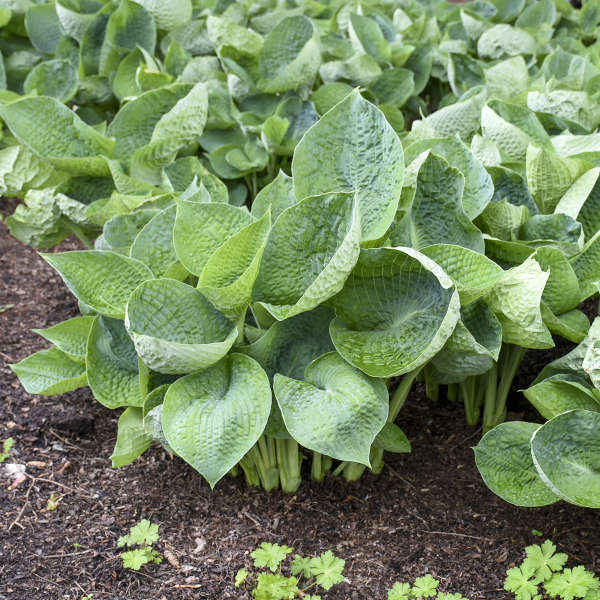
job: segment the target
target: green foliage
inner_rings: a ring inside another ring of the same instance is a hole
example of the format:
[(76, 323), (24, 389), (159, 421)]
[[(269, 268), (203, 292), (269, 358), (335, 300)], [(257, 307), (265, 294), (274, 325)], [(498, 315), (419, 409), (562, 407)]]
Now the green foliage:
[(162, 561), (162, 557), (157, 550), (153, 549), (152, 545), (159, 540), (158, 525), (150, 523), (148, 520), (144, 519), (136, 525), (132, 526), (129, 533), (119, 538), (117, 545), (120, 548), (126, 546), (133, 549), (121, 553), (123, 567), (137, 571), (144, 565), (149, 563), (160, 564)]
[(449, 593), (437, 591), (440, 582), (429, 574), (416, 578), (413, 585), (405, 582), (396, 582), (388, 592), (387, 596), (388, 600), (406, 600), (428, 598), (434, 598), (437, 600), (468, 600), (459, 593)]
[(251, 596), (257, 600), (292, 600), (296, 598), (303, 598), (307, 600), (321, 600), (321, 596), (306, 593), (317, 585), (327, 592), (335, 585), (344, 581), (343, 572), (345, 561), (337, 557), (330, 551), (315, 557), (303, 557), (297, 554), (289, 565), (290, 576), (285, 574), (281, 571), (288, 568), (285, 564), (286, 557), (294, 550), (288, 546), (263, 542), (260, 546), (251, 553), (254, 567), (258, 569), (268, 569), (269, 572), (263, 572), (250, 573), (244, 568), (240, 569), (236, 574), (234, 583), (236, 588), (246, 585), (251, 591)]
[(10, 437), (5, 439), (2, 445), (2, 452), (0, 452), (0, 463), (4, 462), (5, 460), (9, 458), (12, 449), (14, 445), (14, 438)]
[(563, 553), (556, 553), (556, 547), (550, 540), (546, 540), (542, 545), (531, 545), (525, 549), (526, 557), (522, 564), (508, 570), (504, 586), (506, 590), (514, 593), (516, 600), (534, 600), (541, 597), (540, 588), (542, 584), (546, 596), (550, 598), (559, 598), (563, 600), (572, 600), (579, 598), (593, 599), (600, 589), (600, 581), (596, 576), (581, 565), (571, 568), (565, 567), (568, 556)]

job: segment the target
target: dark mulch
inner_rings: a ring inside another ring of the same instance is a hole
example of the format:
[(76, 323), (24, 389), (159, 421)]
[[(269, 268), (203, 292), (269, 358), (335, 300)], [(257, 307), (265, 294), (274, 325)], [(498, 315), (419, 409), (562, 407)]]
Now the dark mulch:
[[(331, 478), (320, 485), (306, 482), (294, 496), (249, 489), (242, 480), (225, 479), (212, 491), (191, 468), (155, 447), (129, 467), (113, 471), (108, 458), (115, 440), (117, 414), (101, 407), (86, 389), (52, 399), (26, 395), (6, 365), (46, 346), (43, 340), (28, 330), (48, 326), (76, 314), (76, 304), (56, 274), (29, 248), (14, 241), (0, 223), (0, 305), (15, 304), (0, 314), (0, 440), (12, 435), (16, 444), (9, 462), (26, 464), (31, 477), (12, 490), (4, 465), (0, 465), (0, 600), (77, 599), (90, 592), (95, 600), (156, 600), (248, 598), (231, 585), (236, 570), (250, 563), (249, 553), (263, 540), (282, 542), (307, 555), (330, 549), (346, 560), (348, 581), (324, 597), (332, 600), (383, 599), (394, 581), (412, 579), (428, 572), (441, 579), (444, 591), (459, 591), (473, 598), (509, 598), (501, 589), (505, 570), (521, 557), (523, 546), (540, 540), (531, 533), (534, 528), (556, 541), (561, 549), (594, 570), (600, 570), (600, 526), (597, 513), (561, 503), (542, 509), (519, 509), (504, 503), (487, 490), (475, 469), (471, 446), (477, 442), (479, 431), (466, 426), (460, 408), (428, 402), (418, 385), (401, 414), (400, 423), (413, 443), (413, 454), (389, 457), (389, 466), (380, 476), (366, 475), (359, 484), (347, 485)], [(135, 573), (121, 568), (115, 541), (142, 517), (160, 523), (159, 551), (170, 551), (180, 564), (179, 570), (168, 562)], [(551, 355), (534, 353), (527, 358), (517, 384), (526, 385)], [(45, 511), (51, 492), (60, 500), (55, 511)], [(527, 410), (525, 404), (516, 403), (516, 410)], [(60, 249), (76, 247), (67, 241)], [(564, 344), (555, 354), (569, 350)]]

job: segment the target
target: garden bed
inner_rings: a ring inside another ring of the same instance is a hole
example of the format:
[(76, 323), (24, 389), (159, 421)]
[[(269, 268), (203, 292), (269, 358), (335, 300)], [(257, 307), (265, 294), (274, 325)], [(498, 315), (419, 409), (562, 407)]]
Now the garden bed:
[[(112, 470), (109, 459), (116, 436), (116, 414), (95, 403), (88, 389), (50, 398), (26, 395), (8, 366), (47, 344), (29, 329), (49, 326), (76, 314), (76, 303), (56, 273), (32, 250), (11, 238), (0, 223), (0, 295), (2, 305), (15, 305), (0, 314), (0, 440), (13, 436), (15, 443), (11, 457), (0, 467), (2, 518), (0, 533), (0, 599), (79, 599), (90, 592), (94, 599), (214, 599), (246, 597), (232, 586), (236, 570), (250, 563), (249, 553), (262, 541), (281, 542), (308, 555), (331, 549), (346, 562), (347, 581), (326, 595), (327, 600), (383, 599), (394, 581), (411, 579), (429, 572), (441, 580), (440, 590), (459, 591), (472, 599), (510, 597), (501, 589), (506, 569), (520, 559), (524, 545), (539, 541), (532, 529), (555, 541), (561, 550), (594, 571), (600, 570), (600, 523), (595, 512), (562, 503), (539, 509), (522, 509), (506, 504), (486, 488), (475, 467), (472, 449), (481, 432), (466, 425), (461, 407), (432, 404), (417, 385), (398, 421), (413, 444), (413, 454), (385, 456), (389, 464), (380, 476), (365, 475), (359, 483), (346, 485), (338, 479), (319, 484), (303, 483), (297, 494), (267, 493), (247, 487), (242, 479), (224, 478), (213, 491), (188, 465), (155, 447), (127, 468)], [(160, 540), (155, 547), (172, 558), (137, 574), (122, 568), (115, 542), (142, 517), (160, 524)], [(524, 363), (516, 384), (526, 386), (552, 355), (530, 352)], [(26, 480), (12, 490), (5, 464), (28, 463)], [(45, 511), (51, 493), (60, 500), (55, 510)], [(513, 401), (512, 410), (527, 410), (526, 406)], [(73, 249), (76, 244), (66, 241), (59, 249)], [(9, 214), (14, 207), (8, 202), (2, 213)], [(525, 415), (509, 412), (509, 419)], [(567, 352), (564, 344), (554, 354)]]

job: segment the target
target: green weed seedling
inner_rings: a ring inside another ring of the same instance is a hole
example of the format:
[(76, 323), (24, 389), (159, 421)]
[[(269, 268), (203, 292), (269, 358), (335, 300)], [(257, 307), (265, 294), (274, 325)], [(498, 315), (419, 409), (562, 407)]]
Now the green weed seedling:
[(402, 582), (396, 582), (388, 592), (387, 600), (406, 600), (432, 598), (436, 600), (468, 600), (459, 593), (448, 593), (438, 591), (439, 581), (429, 574), (416, 578), (413, 584)]
[(162, 556), (152, 546), (159, 538), (158, 529), (158, 525), (150, 523), (150, 521), (143, 519), (136, 525), (131, 528), (129, 534), (120, 537), (117, 544), (119, 548), (126, 546), (133, 549), (123, 552), (121, 555), (123, 567), (137, 571), (144, 565), (148, 563), (160, 564), (162, 561)]
[(9, 458), (11, 450), (14, 444), (14, 438), (10, 437), (3, 441), (2, 452), (0, 452), (0, 463), (4, 462), (5, 460)]
[(292, 600), (299, 597), (305, 600), (321, 600), (321, 596), (307, 593), (315, 588), (321, 588), (325, 591), (329, 591), (333, 586), (344, 581), (343, 571), (346, 561), (337, 557), (329, 550), (316, 557), (304, 557), (297, 554), (290, 562), (289, 567), (290, 575), (285, 575), (282, 571), (283, 564), (289, 554), (294, 550), (287, 546), (263, 542), (259, 547), (251, 553), (254, 567), (259, 570), (252, 573), (243, 568), (238, 571), (235, 577), (235, 587), (247, 586), (251, 591), (252, 597), (256, 600)]
[(564, 600), (600, 600), (600, 580), (582, 565), (571, 568), (565, 567), (568, 557), (563, 553), (556, 553), (556, 546), (552, 541), (547, 540), (541, 545), (532, 545), (525, 548), (526, 558), (521, 564), (508, 570), (504, 585), (504, 589), (514, 594), (516, 600), (539, 600), (542, 596)]

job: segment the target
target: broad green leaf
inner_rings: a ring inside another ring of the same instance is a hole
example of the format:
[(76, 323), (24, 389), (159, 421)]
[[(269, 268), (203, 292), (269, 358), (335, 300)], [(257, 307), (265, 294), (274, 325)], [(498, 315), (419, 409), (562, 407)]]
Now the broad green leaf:
[(374, 58), (365, 53), (360, 52), (356, 53), (346, 60), (332, 61), (326, 62), (321, 65), (319, 72), (321, 78), (325, 84), (333, 83), (342, 79), (346, 80), (353, 86), (368, 86), (382, 74), (382, 70)]
[(525, 30), (505, 24), (498, 24), (486, 30), (479, 38), (477, 44), (477, 51), (480, 57), (494, 59), (520, 55), (532, 55), (536, 53), (537, 44), (534, 37)]
[(236, 49), (243, 53), (254, 57), (258, 56), (263, 44), (263, 38), (257, 33), (226, 19), (210, 15), (206, 21), (208, 36), (215, 49), (219, 51), (225, 46), (231, 45)]
[(529, 210), (526, 205), (517, 206), (504, 199), (499, 202), (491, 202), (486, 208), (480, 216), (477, 222), (483, 231), (493, 237), (508, 241), (518, 237), (522, 226), (526, 223), (530, 216)]
[(589, 132), (594, 131), (600, 123), (600, 108), (597, 103), (587, 92), (568, 90), (555, 90), (544, 92), (530, 91), (527, 95), (527, 104), (530, 109), (541, 114), (548, 113), (557, 118), (580, 127)]
[(138, 286), (128, 299), (125, 321), (126, 328), (142, 361), (151, 369), (160, 373), (173, 374), (185, 373), (209, 367), (221, 359), (229, 350), (237, 338), (238, 331), (201, 293), (189, 285), (170, 279), (151, 279)]
[(590, 239), (589, 238), (581, 252), (569, 260), (581, 287), (582, 296), (582, 300), (598, 292), (598, 282), (600, 282), (600, 231)]
[(414, 93), (414, 75), (412, 71), (404, 68), (395, 68), (393, 69), (387, 69), (371, 83), (370, 89), (377, 99), (379, 104), (390, 104), (399, 107), (403, 106)]
[(320, 65), (321, 54), (314, 27), (310, 20), (304, 16), (291, 16), (281, 21), (269, 34), (265, 39), (258, 57), (260, 79), (257, 86), (265, 93), (275, 93), (296, 89), (312, 84)]
[(55, 345), (60, 350), (72, 359), (81, 362), (85, 359), (88, 337), (94, 318), (87, 316), (79, 316), (67, 320), (45, 329), (34, 329), (34, 331)]
[(529, 258), (520, 265), (506, 271), (491, 291), (485, 298), (486, 302), (495, 313), (502, 325), (503, 339), (506, 343), (512, 343), (527, 348), (551, 348), (554, 344), (552, 338), (542, 319), (540, 305), (542, 295), (550, 273), (543, 271), (538, 263), (533, 258)]
[(502, 276), (503, 272), (502, 268), (482, 254), (466, 248), (449, 244), (437, 244), (423, 248), (420, 252), (438, 264), (453, 281), (460, 295), (462, 305), (467, 305), (488, 292)]
[(575, 343), (581, 343), (585, 338), (589, 330), (590, 326), (588, 318), (582, 311), (575, 309), (566, 312), (559, 315), (554, 314), (543, 300), (541, 304), (542, 311), (542, 315), (544, 323), (552, 333)]
[(123, 319), (125, 313), (125, 306), (130, 295), (138, 285), (154, 276), (148, 267), (139, 261), (111, 252), (93, 251), (76, 251), (41, 255), (60, 275), (71, 292), (80, 300), (101, 314), (110, 317)]
[(130, 249), (130, 257), (145, 263), (152, 271), (156, 277), (168, 277), (176, 279), (181, 279), (186, 276), (187, 272), (179, 262), (173, 244), (173, 230), (176, 214), (176, 206), (174, 205), (155, 215), (143, 228), (134, 239)]
[(441, 349), (451, 334), (459, 318), (460, 301), (451, 280), (435, 263), (415, 250), (407, 248), (362, 249), (356, 266), (343, 289), (333, 300), (336, 316), (330, 327), (331, 338), (339, 353), (349, 362), (371, 376), (386, 377), (401, 375), (426, 363)]
[(175, 452), (204, 476), (212, 487), (248, 452), (262, 434), (270, 412), (272, 396), (268, 378), (258, 363), (249, 357), (239, 354), (231, 354), (207, 370), (182, 377), (170, 386), (166, 394), (163, 409), (163, 429), (168, 442)]
[(252, 291), (259, 272), (259, 268), (271, 226), (270, 213), (266, 213), (263, 217), (247, 226), (224, 242), (208, 260), (199, 278), (197, 287), (214, 305), (219, 311), (232, 320), (239, 318), (244, 314), (252, 298)]
[(377, 63), (382, 64), (388, 61), (391, 57), (391, 49), (390, 45), (384, 36), (380, 28), (375, 20), (352, 12), (350, 15), (348, 32), (350, 40), (357, 52), (363, 52), (371, 56)]
[(532, 435), (531, 448), (534, 463), (541, 477), (551, 490), (563, 499), (576, 505), (594, 508), (600, 508), (600, 438), (598, 434), (600, 427), (600, 413), (577, 409), (556, 416), (541, 427)]
[(494, 192), (494, 187), (491, 177), (480, 162), (462, 141), (456, 138), (447, 138), (423, 140), (412, 144), (407, 147), (405, 155), (406, 164), (409, 164), (423, 152), (429, 149), (438, 156), (447, 161), (449, 165), (461, 172), (464, 177), (464, 190), (462, 200), (462, 206), (469, 219), (473, 220), (481, 213), (491, 200)]
[(79, 361), (75, 361), (59, 349), (53, 347), (33, 354), (21, 361), (10, 366), (27, 392), (31, 394), (56, 395), (67, 393), (86, 385), (86, 366)]
[(78, 85), (77, 72), (75, 68), (69, 61), (63, 60), (50, 60), (38, 64), (29, 74), (25, 80), (24, 85), (24, 93), (34, 95), (49, 96), (65, 103), (72, 99), (77, 91)]
[(436, 137), (448, 137), (457, 135), (464, 140), (468, 140), (480, 127), (480, 118), (482, 106), (484, 100), (482, 95), (475, 95), (467, 99), (441, 108), (431, 114), (421, 121), (413, 123), (413, 130), (417, 123), (421, 123), (433, 130)]
[(339, 193), (307, 198), (283, 212), (273, 227), (264, 252), (254, 292), (254, 299), (262, 303), (279, 320), (313, 309), (340, 291), (357, 261), (360, 250), (360, 225), (356, 196)]
[(391, 223), (398, 205), (403, 178), (404, 165), (402, 147), (396, 134), (380, 111), (354, 91), (322, 117), (318, 122), (309, 129), (296, 148), (292, 164), (295, 198), (301, 200), (309, 196), (334, 192), (357, 193), (363, 240), (375, 240), (383, 235)]
[(142, 5), (152, 16), (158, 28), (166, 31), (170, 31), (180, 26), (187, 24), (192, 18), (192, 0), (133, 0)]
[(600, 412), (600, 400), (593, 394), (591, 390), (575, 377), (567, 375), (554, 375), (535, 384), (523, 391), (525, 396), (545, 419), (550, 419), (569, 410), (582, 409)]
[(396, 453), (407, 453), (411, 451), (411, 445), (408, 439), (402, 430), (398, 426), (393, 423), (387, 422), (375, 438), (373, 442), (373, 448), (379, 448), (386, 451)]
[(552, 504), (559, 499), (546, 485), (540, 477), (533, 462), (531, 450), (531, 439), (540, 425), (517, 421), (513, 421), (500, 424), (484, 435), (478, 445), (474, 448), (476, 464), (479, 471), (490, 490), (507, 502), (520, 506), (534, 507)]
[(212, 202), (229, 203), (229, 194), (226, 185), (203, 165), (197, 157), (193, 156), (188, 156), (177, 159), (172, 163), (164, 168), (164, 172), (174, 190), (182, 192), (188, 190), (196, 179), (198, 186), (204, 185), (209, 194)]
[(119, 468), (131, 463), (148, 449), (152, 441), (149, 435), (145, 432), (142, 409), (138, 407), (128, 407), (121, 415), (118, 421), (117, 438), (116, 443), (110, 458), (112, 463), (113, 468)]
[(137, 149), (150, 143), (156, 126), (164, 115), (170, 111), (193, 87), (188, 84), (175, 83), (158, 89), (145, 92), (122, 107), (111, 122), (106, 133), (116, 139), (114, 157), (128, 162)]
[(104, 240), (113, 251), (127, 255), (129, 254), (129, 249), (138, 234), (150, 220), (160, 212), (158, 209), (142, 209), (128, 214), (116, 215), (107, 221), (103, 228), (103, 236)]
[(305, 447), (340, 460), (352, 461), (370, 466), (369, 453), (373, 441), (386, 422), (389, 407), (387, 388), (382, 380), (371, 378), (345, 362), (337, 353), (332, 352), (317, 359), (307, 366), (303, 382), (276, 373), (273, 383), (274, 392), (281, 410), (286, 427), (296, 441)]
[(293, 187), (293, 179), (280, 170), (276, 178), (270, 183), (262, 188), (253, 201), (251, 208), (251, 213), (254, 217), (259, 218), (263, 216), (270, 207), (272, 223), (274, 223), (282, 212), (296, 203)]
[(458, 170), (452, 167), (442, 158), (430, 152), (418, 170), (415, 193), (411, 206), (402, 219), (393, 225), (390, 233), (391, 243), (395, 246), (404, 245), (419, 249), (435, 244), (452, 244), (483, 253), (484, 249), (483, 236), (466, 215), (463, 208), (463, 194), (465, 178)]
[(94, 19), (96, 12), (103, 6), (94, 0), (84, 0), (80, 2), (73, 2), (70, 0), (57, 0), (55, 5), (58, 18), (61, 26), (65, 33), (79, 42), (81, 41), (87, 28)]
[(550, 273), (542, 296), (543, 300), (555, 314), (561, 314), (575, 308), (580, 304), (581, 292), (577, 277), (572, 267), (566, 257), (560, 250), (547, 246), (543, 246), (537, 250), (533, 256), (543, 270)]
[(166, 113), (161, 118), (156, 124), (149, 143), (135, 151), (133, 156), (131, 170), (133, 176), (157, 184), (161, 182), (160, 174), (155, 174), (155, 171), (173, 161), (178, 151), (197, 140), (203, 132), (207, 117), (208, 109), (208, 95), (206, 86), (202, 83), (198, 83)]
[(55, 6), (51, 3), (43, 4), (31, 5), (28, 9), (25, 15), (24, 24), (30, 41), (36, 49), (45, 54), (55, 54), (59, 42), (63, 35), (63, 31), (57, 13)]
[(177, 256), (185, 268), (195, 275), (200, 276), (207, 262), (217, 249), (224, 244), (226, 240), (253, 222), (254, 219), (247, 210), (222, 203), (199, 203), (180, 199), (177, 203), (177, 212), (173, 232), (173, 243)]
[(591, 237), (600, 227), (600, 220), (595, 212), (598, 210), (598, 193), (596, 184), (600, 175), (600, 168), (596, 167), (588, 170), (576, 180), (561, 198), (555, 208), (555, 213), (561, 213), (581, 221), (583, 225), (586, 236)]
[(8, 104), (0, 105), (0, 116), (18, 140), (38, 156), (49, 161), (54, 166), (75, 175), (109, 175), (109, 169), (103, 156), (112, 156), (114, 141), (102, 135), (81, 120), (74, 112), (54, 98), (44, 97), (26, 97)]
[(143, 406), (144, 397), (141, 391), (138, 361), (134, 345), (127, 333), (122, 321), (103, 317), (96, 317), (90, 331), (88, 339), (86, 361), (88, 377), (88, 384), (96, 400), (105, 406), (112, 409), (124, 406)]
[(508, 100), (527, 90), (529, 83), (529, 75), (526, 63), (523, 56), (519, 55), (499, 62), (485, 69), (485, 80), (489, 95), (493, 97), (503, 98)]

